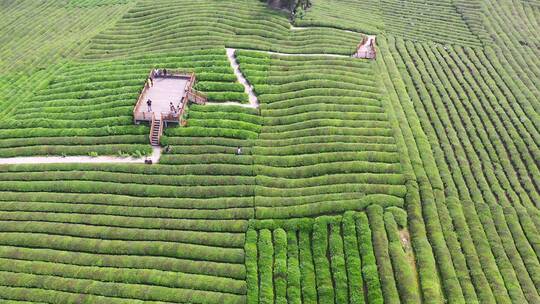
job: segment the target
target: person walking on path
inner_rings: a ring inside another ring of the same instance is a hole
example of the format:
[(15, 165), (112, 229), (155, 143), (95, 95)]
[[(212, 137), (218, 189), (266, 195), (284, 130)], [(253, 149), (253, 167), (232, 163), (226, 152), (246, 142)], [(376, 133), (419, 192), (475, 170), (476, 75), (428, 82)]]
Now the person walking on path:
[(170, 110), (171, 112), (176, 114), (177, 111), (175, 106), (174, 106), (172, 102), (170, 102)]
[(148, 98), (147, 103), (148, 112), (152, 112), (152, 107), (151, 109), (152, 103), (153, 102), (149, 99)]

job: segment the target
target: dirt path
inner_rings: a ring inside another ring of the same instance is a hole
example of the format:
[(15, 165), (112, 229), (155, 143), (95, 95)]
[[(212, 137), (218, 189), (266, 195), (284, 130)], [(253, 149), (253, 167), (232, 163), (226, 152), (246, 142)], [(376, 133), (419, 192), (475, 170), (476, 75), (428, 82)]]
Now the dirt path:
[(226, 50), (228, 58), (236, 76), (238, 80), (244, 87), (245, 91), (248, 94), (250, 106), (254, 108), (259, 108), (259, 103), (257, 97), (254, 92), (252, 87), (239, 69), (239, 65), (236, 59), (235, 54), (236, 49), (228, 48)]
[[(64, 163), (144, 163), (145, 158), (122, 157), (112, 156), (99, 156), (95, 157), (87, 156), (68, 156), (64, 157), (60, 156), (37, 156), (33, 157), (22, 157), (0, 158), (0, 164), (41, 164)], [(154, 163), (158, 163), (161, 155), (161, 147), (152, 147), (153, 151), (150, 157)]]

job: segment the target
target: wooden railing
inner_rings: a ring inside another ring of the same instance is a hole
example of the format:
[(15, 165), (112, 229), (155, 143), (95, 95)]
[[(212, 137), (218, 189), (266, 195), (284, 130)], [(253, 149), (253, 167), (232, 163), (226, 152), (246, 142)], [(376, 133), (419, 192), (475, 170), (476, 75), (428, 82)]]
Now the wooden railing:
[(207, 101), (207, 97), (196, 91), (194, 90), (192, 90), (187, 92), (187, 96), (188, 100), (194, 103), (199, 104), (205, 104)]
[(156, 118), (153, 114), (153, 112), (148, 112), (143, 108), (148, 96), (147, 92), (150, 87), (150, 78), (153, 82), (155, 78), (168, 77), (180, 77), (188, 79), (185, 88), (184, 94), (181, 99), (180, 105), (177, 113), (167, 112), (160, 113), (161, 121), (174, 121), (179, 123), (187, 105), (190, 101), (197, 104), (205, 104), (207, 101), (207, 97), (193, 89), (196, 80), (196, 76), (194, 72), (190, 72), (188, 73), (177, 70), (168, 70), (166, 75), (163, 74), (163, 69), (158, 70), (153, 68), (149, 73), (133, 110), (133, 116), (135, 122), (143, 120), (151, 122), (153, 129), (153, 123)]
[(134, 120), (137, 121), (148, 121), (152, 119), (152, 113), (154, 112), (140, 111), (138, 112), (134, 112)]
[(167, 121), (174, 121), (179, 122), (181, 114), (180, 113), (180, 112), (175, 113), (173, 112), (162, 112), (161, 114), (162, 120)]
[(150, 124), (150, 129), (149, 140), (151, 144), (152, 142), (152, 138), (154, 131), (153, 133), (154, 129), (155, 115), (156, 114), (152, 113), (152, 116)]
[(158, 137), (157, 142), (160, 143), (160, 139), (163, 134), (164, 124), (163, 117), (161, 117), (159, 128)]
[[(161, 142), (160, 141), (161, 136), (163, 135), (163, 131), (164, 121), (163, 122), (164, 116), (163, 118), (162, 112), (159, 117), (160, 119), (159, 127), (158, 132), (157, 143)], [(153, 113), (150, 125), (151, 126), (150, 129), (149, 139), (152, 144), (152, 137), (155, 129), (155, 125), (156, 115), (157, 114)]]
[(176, 77), (191, 78), (194, 73), (192, 71), (191, 73), (178, 70), (171, 70), (167, 69), (165, 74), (163, 74), (163, 69), (152, 69), (150, 72), (150, 76), (155, 77), (153, 78), (160, 77)]
[[(139, 111), (139, 113), (142, 112), (142, 115), (138, 115), (138, 109), (142, 102), (143, 103), (146, 96), (147, 90), (150, 87), (149, 80), (152, 76), (153, 70), (151, 70), (146, 80), (145, 81), (143, 88), (140, 94), (135, 106), (133, 110), (133, 113), (134, 121), (141, 120), (146, 120), (148, 117), (145, 113), (144, 111)], [(142, 118), (138, 117), (142, 116)]]

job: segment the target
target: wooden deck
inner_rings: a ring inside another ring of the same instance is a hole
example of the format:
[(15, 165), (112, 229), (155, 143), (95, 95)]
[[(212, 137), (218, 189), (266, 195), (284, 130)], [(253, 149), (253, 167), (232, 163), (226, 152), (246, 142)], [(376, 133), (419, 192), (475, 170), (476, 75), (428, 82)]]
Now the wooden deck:
[[(143, 121), (152, 121), (153, 116), (163, 119), (168, 122), (180, 122), (181, 112), (179, 111), (175, 112), (170, 110), (170, 103), (172, 102), (175, 108), (183, 111), (187, 98), (187, 91), (191, 91), (194, 79), (194, 74), (176, 73), (172, 73), (166, 76), (155, 76), (152, 70), (145, 84), (134, 109), (134, 119), (136, 123)], [(149, 98), (152, 102), (151, 110), (149, 111), (147, 104)]]
[[(195, 74), (172, 71), (168, 71), (166, 75), (163, 74), (163, 70), (151, 70), (133, 110), (134, 123), (138, 124), (142, 121), (146, 121), (150, 122), (151, 129), (150, 136), (150, 141), (152, 145), (159, 145), (160, 138), (163, 132), (163, 128), (169, 123), (181, 123), (182, 117), (188, 103), (189, 102), (200, 104), (206, 104), (207, 98), (193, 89), (195, 81)], [(150, 109), (147, 104), (148, 99), (152, 101)], [(175, 109), (171, 109), (171, 102), (174, 108)]]
[[(172, 112), (170, 108), (170, 103), (172, 102), (174, 107), (178, 109), (182, 102), (187, 84), (189, 79), (178, 77), (169, 77), (165, 78), (154, 78), (153, 85), (146, 90), (144, 97), (135, 109), (136, 114), (143, 112), (149, 114), (154, 113), (158, 116), (164, 114), (166, 115)], [(152, 102), (151, 110), (150, 112), (146, 102), (149, 98)]]

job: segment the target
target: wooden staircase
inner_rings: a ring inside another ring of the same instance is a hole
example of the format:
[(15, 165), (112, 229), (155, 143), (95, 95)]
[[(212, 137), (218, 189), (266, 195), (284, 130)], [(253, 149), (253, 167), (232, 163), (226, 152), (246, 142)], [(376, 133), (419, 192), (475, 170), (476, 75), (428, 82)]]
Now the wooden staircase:
[(163, 126), (163, 122), (160, 116), (158, 119), (154, 113), (152, 119), (150, 133), (150, 142), (152, 146), (159, 146), (160, 144), (160, 138), (162, 134)]

